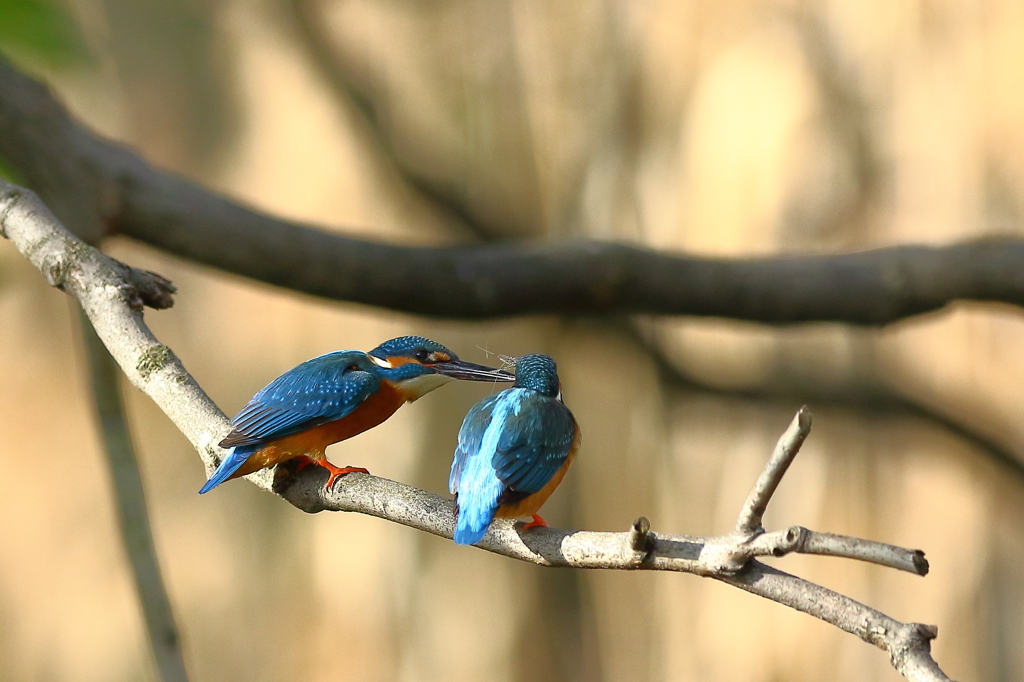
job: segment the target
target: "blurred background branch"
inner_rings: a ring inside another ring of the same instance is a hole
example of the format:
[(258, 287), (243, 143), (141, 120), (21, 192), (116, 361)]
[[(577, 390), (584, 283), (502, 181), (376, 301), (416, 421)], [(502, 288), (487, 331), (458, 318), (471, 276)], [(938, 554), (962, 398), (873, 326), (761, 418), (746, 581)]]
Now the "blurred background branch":
[(874, 379), (869, 372), (863, 371), (843, 381), (824, 382), (801, 378), (800, 373), (779, 371), (759, 385), (741, 388), (720, 386), (692, 374), (675, 362), (655, 339), (657, 332), (650, 324), (632, 318), (610, 323), (636, 342), (651, 358), (668, 388), (758, 402), (770, 402), (788, 406), (804, 401), (821, 406), (827, 405), (841, 407), (882, 418), (911, 417), (918, 418), (940, 427), (986, 454), (1024, 482), (1024, 458), (998, 440), (962, 422), (962, 415), (951, 415), (903, 395)]
[(181, 647), (181, 638), (176, 625), (170, 600), (164, 582), (150, 524), (145, 492), (121, 395), (120, 370), (95, 332), (88, 318), (82, 312), (79, 317), (85, 354), (88, 365), (93, 402), (106, 453), (123, 545), (129, 561), (146, 627), (151, 651), (161, 682), (187, 682), (188, 678)]
[[(296, 291), (424, 315), (472, 319), (532, 314), (573, 314), (644, 313), (709, 316), (779, 324), (820, 321), (881, 325), (945, 307), (957, 299), (1024, 304), (1024, 240), (992, 239), (940, 247), (897, 246), (853, 254), (733, 260), (675, 256), (621, 244), (579, 241), (555, 245), (500, 244), (471, 247), (412, 247), (352, 239), (255, 213), (168, 173), (157, 172), (128, 151), (90, 134), (73, 122), (43, 88), (0, 62), (0, 153), (10, 160), (33, 159), (18, 169), (41, 197), (60, 197), (54, 214), (93, 215), (111, 233), (128, 235), (179, 256)], [(75, 180), (76, 170), (62, 176), (47, 163), (58, 158), (92, 179)], [(85, 187), (96, 187), (96, 193), (69, 204)], [(83, 239), (96, 238), (93, 229), (87, 229)]]

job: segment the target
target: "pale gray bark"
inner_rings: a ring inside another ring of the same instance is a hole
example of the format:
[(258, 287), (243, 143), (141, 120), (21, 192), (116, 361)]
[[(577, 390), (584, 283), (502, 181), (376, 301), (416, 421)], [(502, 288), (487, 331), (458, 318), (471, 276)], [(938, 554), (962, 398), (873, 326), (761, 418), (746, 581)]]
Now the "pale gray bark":
[[(757, 562), (755, 557), (800, 552), (861, 559), (925, 575), (928, 569), (923, 553), (860, 539), (814, 533), (800, 527), (767, 534), (761, 527), (761, 517), (780, 480), (810, 428), (810, 413), (802, 408), (783, 437), (741, 511), (734, 532), (718, 537), (674, 536), (652, 533), (647, 519), (638, 519), (626, 533), (575, 531), (541, 528), (523, 532), (512, 521), (496, 520), (478, 547), (498, 554), (544, 566), (604, 569), (676, 571), (711, 577), (817, 617), (887, 651), (896, 669), (909, 680), (948, 680), (930, 656), (930, 641), (938, 633), (934, 626), (899, 622), (850, 598)], [(142, 306), (167, 307), (173, 287), (159, 276), (130, 268), (94, 250), (68, 232), (33, 193), (0, 180), (0, 230), (44, 275), (50, 283), (78, 299), (98, 334), (132, 383), (151, 397), (191, 442), (210, 471), (224, 453), (215, 445), (230, 429), (227, 419), (189, 375), (171, 350), (155, 339), (143, 320)], [(325, 510), (361, 512), (450, 539), (455, 527), (451, 500), (389, 480), (357, 473), (342, 478), (330, 491), (323, 488), (326, 472), (313, 466), (300, 472), (288, 464), (249, 478), (261, 488), (272, 490), (300, 509), (311, 513)]]
[(735, 529), (736, 533), (754, 533), (762, 529), (762, 519), (768, 504), (782, 478), (795, 457), (810, 431), (812, 417), (806, 407), (802, 407), (789, 427), (780, 438), (774, 451), (764, 470), (755, 483), (743, 505)]

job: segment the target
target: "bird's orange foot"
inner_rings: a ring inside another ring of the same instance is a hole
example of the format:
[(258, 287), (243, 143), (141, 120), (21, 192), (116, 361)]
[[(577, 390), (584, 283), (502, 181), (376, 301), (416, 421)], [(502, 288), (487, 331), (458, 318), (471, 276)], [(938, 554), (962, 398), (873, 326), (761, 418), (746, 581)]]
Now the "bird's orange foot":
[(317, 463), (328, 470), (330, 475), (324, 489), (330, 489), (334, 484), (337, 479), (350, 473), (360, 473), (369, 474), (368, 470), (364, 468), (352, 467), (336, 467), (325, 459)]
[(532, 528), (541, 527), (548, 527), (548, 525), (544, 519), (540, 516), (538, 514), (534, 514), (531, 521), (522, 527), (523, 532)]

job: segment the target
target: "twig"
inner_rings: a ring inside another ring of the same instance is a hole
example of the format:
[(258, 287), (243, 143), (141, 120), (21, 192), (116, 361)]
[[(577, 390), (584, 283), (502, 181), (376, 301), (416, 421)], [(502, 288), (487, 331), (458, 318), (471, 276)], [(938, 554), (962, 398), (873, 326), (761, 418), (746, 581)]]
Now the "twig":
[[(861, 560), (923, 576), (929, 572), (929, 565), (921, 550), (911, 550), (883, 543), (835, 534), (815, 532), (801, 526), (793, 526), (783, 531), (766, 532), (762, 530), (748, 534), (738, 533), (742, 543), (742, 551), (732, 561), (740, 564), (752, 558), (766, 556), (782, 557), (790, 553), (817, 554)], [(734, 545), (737, 534), (726, 539), (727, 548), (735, 551)]]
[(771, 498), (810, 431), (812, 418), (808, 407), (802, 406), (778, 442), (771, 458), (749, 494), (744, 504), (737, 520), (735, 532), (749, 534), (757, 532), (763, 532), (762, 519)]
[[(906, 556), (917, 574), (928, 570), (921, 553), (863, 540), (826, 536), (814, 541), (798, 527), (770, 535), (760, 529), (760, 515), (810, 423), (797, 414), (795, 436), (787, 432), (740, 515), (739, 530), (720, 537), (669, 536), (652, 533), (645, 519), (638, 519), (627, 533), (570, 531), (542, 527), (525, 533), (509, 521), (497, 520), (477, 547), (502, 555), (540, 565), (600, 569), (680, 571), (711, 577), (815, 616), (887, 651), (896, 669), (910, 680), (947, 680), (929, 654), (929, 641), (937, 632), (933, 626), (901, 623), (838, 593), (760, 564), (753, 557), (790, 552), (808, 552), (864, 559), (907, 570)], [(208, 470), (215, 466), (222, 451), (213, 444), (229, 430), (229, 422), (187, 373), (170, 350), (155, 340), (132, 301), (146, 300), (131, 283), (132, 278), (160, 282), (94, 251), (65, 230), (35, 195), (0, 180), (0, 229), (53, 285), (78, 298), (95, 329), (132, 383), (148, 394), (196, 447)], [(326, 472), (309, 466), (301, 472), (287, 463), (270, 474), (250, 477), (258, 486), (270, 488), (302, 511), (351, 511), (368, 514), (450, 539), (455, 528), (452, 501), (396, 482), (364, 474), (350, 474), (328, 491), (324, 486)]]
[(883, 543), (866, 541), (852, 537), (828, 533), (817, 533), (800, 529), (808, 533), (803, 542), (800, 553), (811, 554), (818, 554), (856, 559), (891, 567), (924, 576), (929, 572), (929, 564), (922, 550), (907, 550), (903, 548)]
[(132, 572), (158, 674), (162, 682), (187, 682), (188, 678), (170, 600), (163, 581), (151, 530), (144, 489), (136, 455), (125, 413), (119, 383), (119, 369), (98, 337), (85, 315), (81, 313), (80, 318), (84, 345), (89, 368), (93, 397), (112, 480), (120, 530)]
[(627, 541), (631, 549), (638, 554), (641, 559), (645, 558), (650, 553), (653, 543), (653, 539), (650, 533), (650, 520), (642, 516), (636, 519), (628, 532), (628, 537)]
[(124, 234), (190, 260), (304, 293), (426, 315), (470, 319), (544, 313), (584, 314), (633, 313), (715, 316), (779, 324), (821, 320), (878, 326), (943, 307), (956, 300), (999, 301), (1024, 307), (1024, 240), (988, 239), (941, 247), (899, 246), (852, 254), (729, 260), (661, 253), (622, 244), (582, 241), (553, 244), (499, 244), (457, 248), (409, 247), (355, 239), (266, 216), (229, 201), (175, 175), (154, 170), (133, 153), (80, 127), (40, 84), (22, 75), (0, 58), (0, 155), (12, 164), (69, 225), (94, 242), (104, 231)]

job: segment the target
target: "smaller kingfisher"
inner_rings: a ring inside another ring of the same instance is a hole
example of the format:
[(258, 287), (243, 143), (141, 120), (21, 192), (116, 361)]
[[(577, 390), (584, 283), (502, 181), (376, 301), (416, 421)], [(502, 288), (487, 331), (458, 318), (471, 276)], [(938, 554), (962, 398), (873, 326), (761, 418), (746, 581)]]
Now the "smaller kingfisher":
[(575, 457), (581, 440), (580, 431), (572, 414), (562, 401), (561, 388), (554, 361), (546, 355), (534, 354), (521, 357), (515, 362), (515, 386), (483, 399), (468, 412), (461, 428), (450, 475), (449, 488), (455, 495), (456, 530), (453, 537), (456, 543), (466, 545), (475, 544), (484, 536), (493, 518), (533, 517), (524, 529), (547, 524), (536, 512), (557, 488)]
[(513, 382), (514, 376), (502, 370), (463, 361), (442, 345), (422, 337), (406, 336), (387, 341), (368, 353), (351, 350), (335, 351), (304, 362), (276, 379), (256, 394), (243, 410), (232, 419), (233, 430), (218, 445), (231, 450), (199, 492), (204, 494), (224, 482), (294, 458), (307, 458), (301, 466), (316, 464), (328, 469), (330, 476), (325, 487), (330, 488), (338, 477), (354, 472), (369, 473), (365, 469), (350, 467), (338, 468), (326, 460), (325, 451), (327, 446), (352, 437), (382, 423), (407, 402), (412, 402), (453, 379)]

